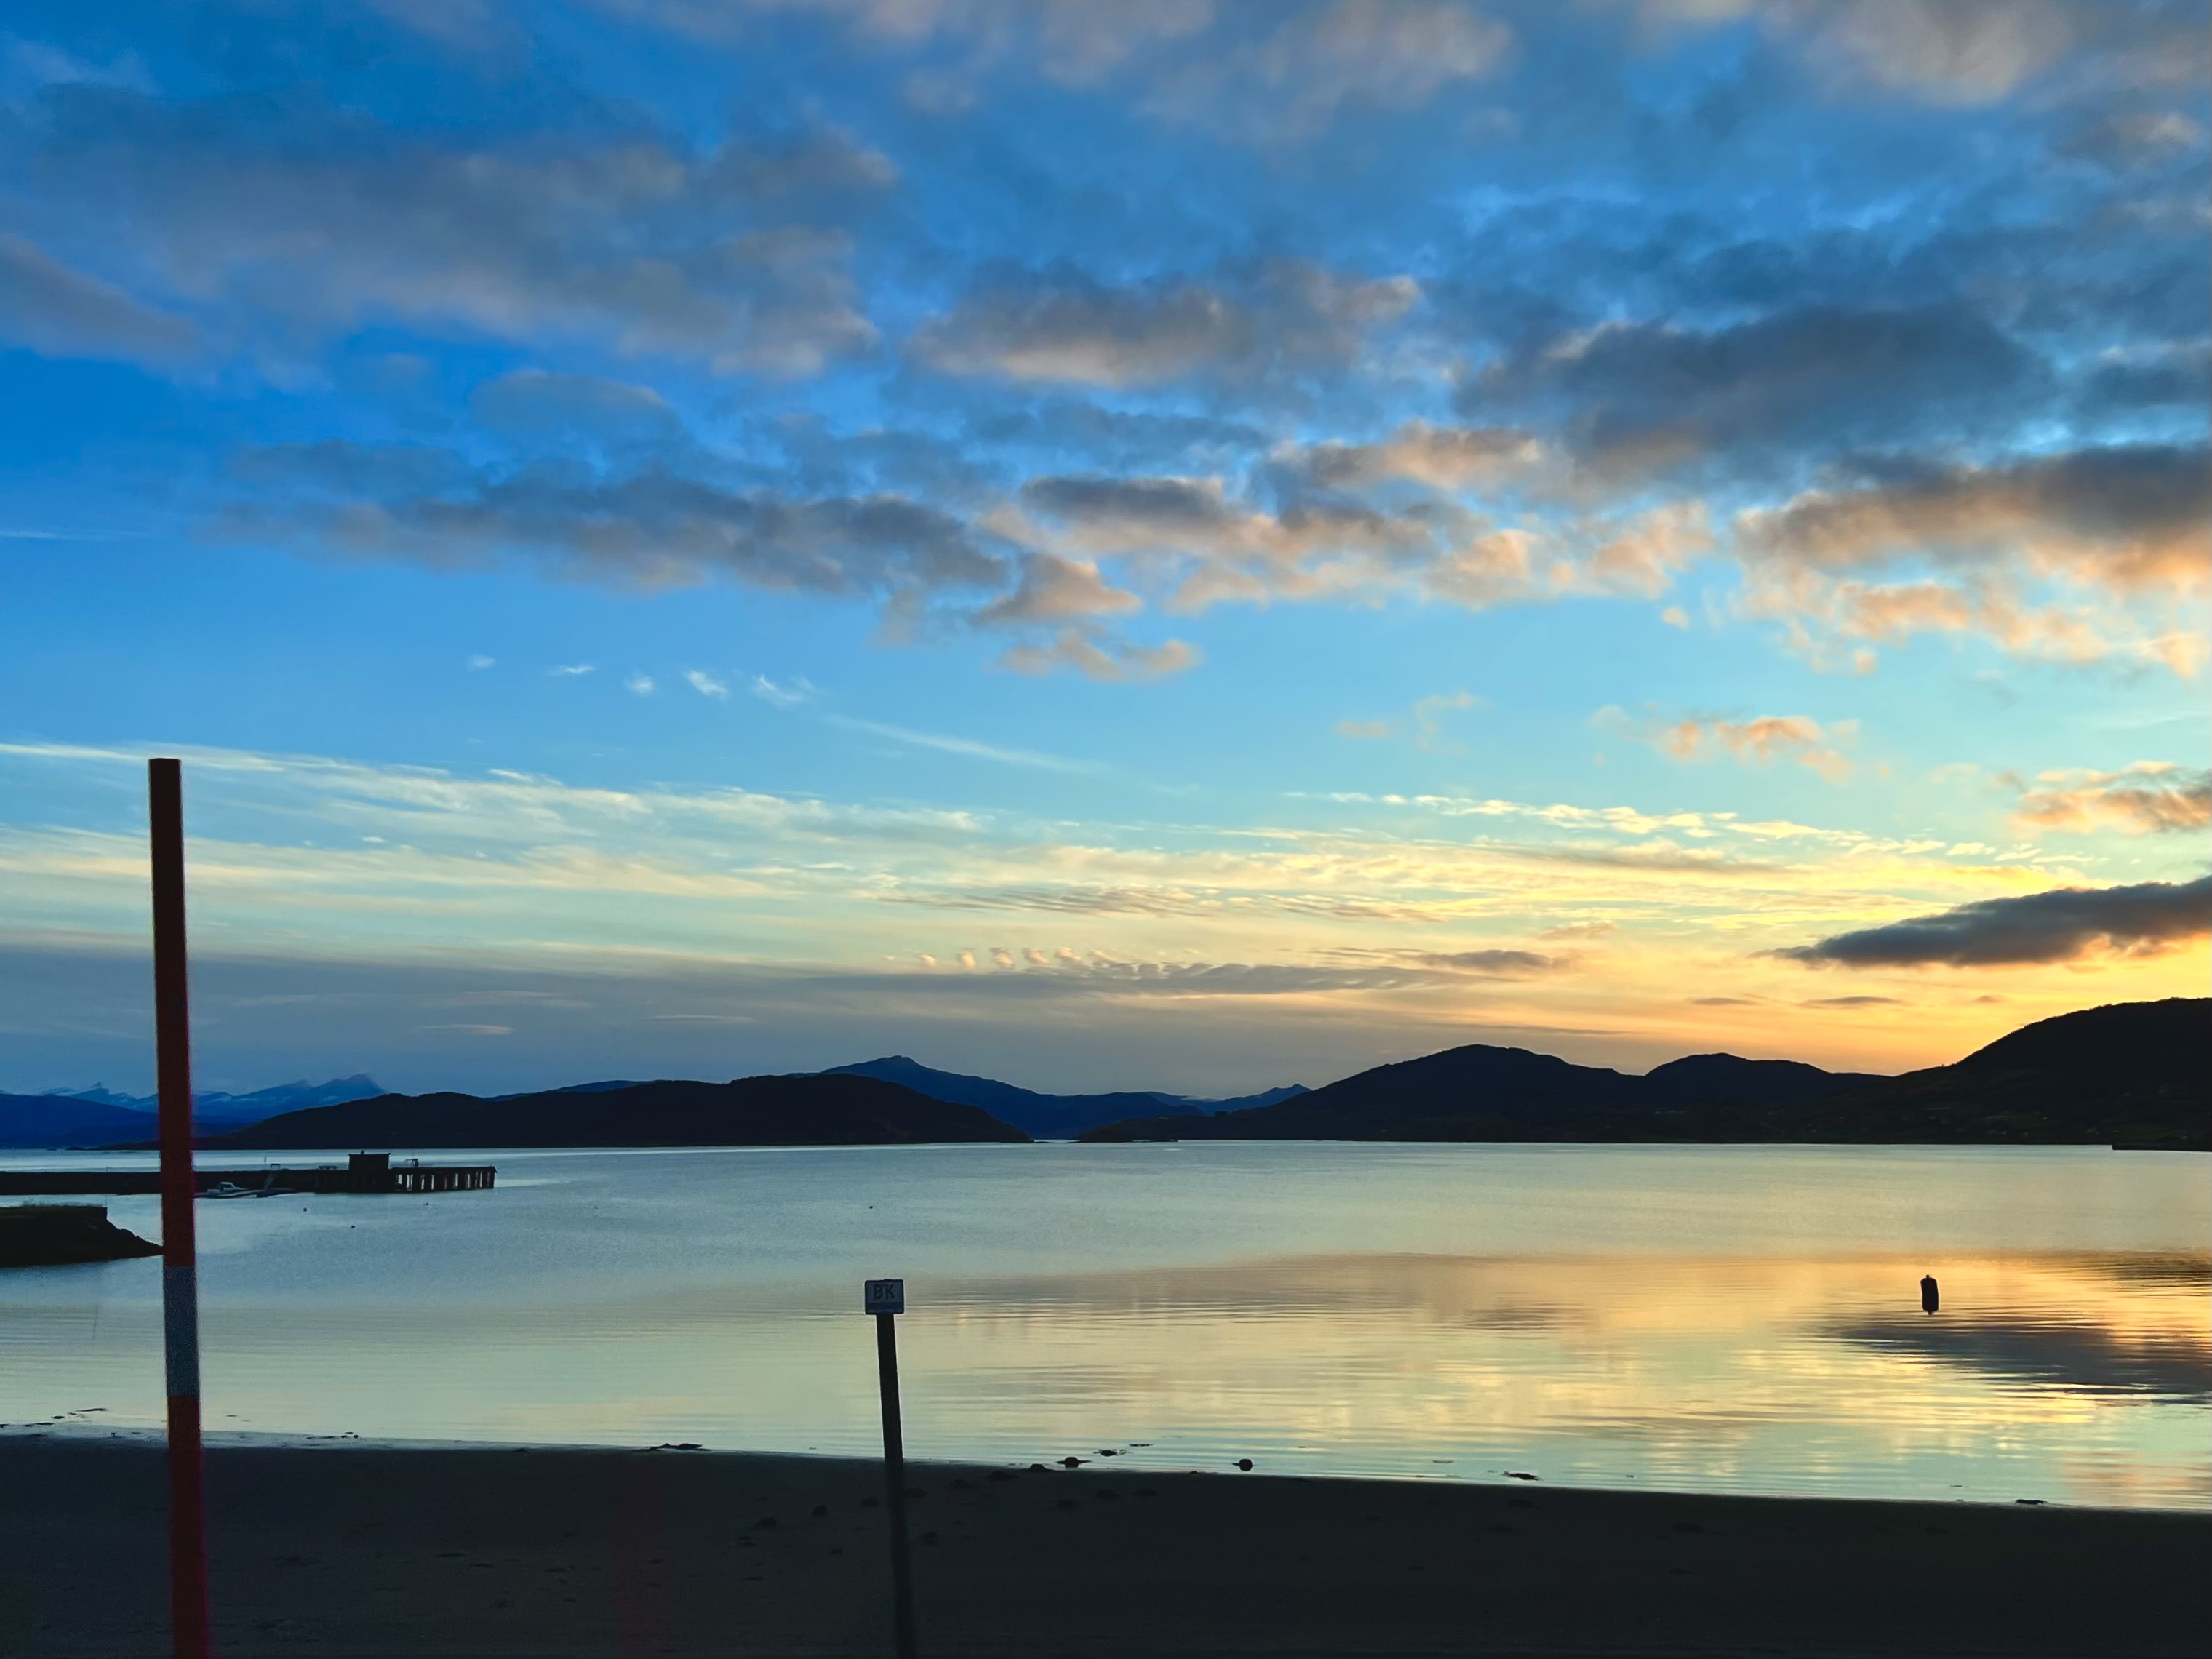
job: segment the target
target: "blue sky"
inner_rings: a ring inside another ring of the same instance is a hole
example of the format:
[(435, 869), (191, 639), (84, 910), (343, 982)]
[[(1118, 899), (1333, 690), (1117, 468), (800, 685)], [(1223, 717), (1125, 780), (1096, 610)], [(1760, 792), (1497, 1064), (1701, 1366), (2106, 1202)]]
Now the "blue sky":
[(1469, 1041), (1514, 1042), (1626, 1067), (1716, 1047), (1882, 1069), (1937, 1062), (2040, 1014), (2118, 998), (2202, 992), (2206, 959), (2207, 8), (2027, 0), (1593, 0), (1579, 3), (654, 0), (573, 5), (384, 4), (14, 9), (0, 47), (0, 1086), (146, 1081), (143, 757), (188, 757), (200, 1053), (210, 1087), (365, 1069), (404, 1087), (811, 1067), (894, 1049), (1042, 1086), (1238, 1091)]

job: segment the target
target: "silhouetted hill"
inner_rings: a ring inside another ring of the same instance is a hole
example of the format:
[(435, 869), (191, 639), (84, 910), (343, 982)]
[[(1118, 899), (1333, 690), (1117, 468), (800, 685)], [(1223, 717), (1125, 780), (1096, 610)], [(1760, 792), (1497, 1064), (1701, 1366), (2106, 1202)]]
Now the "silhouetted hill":
[(156, 1133), (155, 1119), (149, 1112), (70, 1096), (0, 1094), (0, 1146), (21, 1148), (96, 1146)]
[(1913, 1072), (1837, 1094), (1820, 1103), (1812, 1116), (1825, 1138), (1907, 1141), (1969, 1140), (2212, 1147), (2212, 1086), (2206, 1084), (2205, 1056), (2212, 1051), (2212, 999), (2172, 999), (2160, 1001), (2106, 1006), (2035, 1021), (1950, 1066)]
[(2212, 1109), (2199, 1067), (2212, 1030), (2212, 999), (2178, 999), (2081, 1011), (2029, 1025), (1954, 1064), (1887, 1079), (1721, 1054), (1685, 1057), (1641, 1078), (1514, 1048), (1474, 1045), (1373, 1069), (1278, 1105), (1199, 1119), (1156, 1116), (1102, 1127), (1084, 1139), (1306, 1139), (1414, 1140), (2001, 1142), (2207, 1146)]
[(1723, 1053), (1690, 1055), (1657, 1066), (1645, 1075), (1646, 1093), (1674, 1103), (1782, 1103), (1817, 1098), (1849, 1088), (1887, 1080), (1878, 1074), (1828, 1072), (1807, 1063), (1784, 1060), (1750, 1060)]
[(1152, 1091), (1127, 1091), (1068, 1095), (1045, 1094), (987, 1078), (937, 1071), (904, 1055), (893, 1055), (830, 1069), (822, 1074), (867, 1076), (899, 1084), (936, 1099), (978, 1107), (1036, 1137), (1068, 1138), (1104, 1123), (1139, 1115), (1192, 1115), (1266, 1105), (1308, 1092), (1303, 1085), (1291, 1085), (1253, 1096), (1221, 1100), (1199, 1099)]
[(462, 1094), (395, 1095), (283, 1114), (233, 1133), (200, 1138), (204, 1147), (240, 1150), (283, 1148), (854, 1145), (1027, 1141), (1026, 1133), (973, 1107), (939, 1101), (893, 1084), (855, 1076), (761, 1076), (723, 1084), (662, 1080), (592, 1091), (560, 1090), (489, 1099)]

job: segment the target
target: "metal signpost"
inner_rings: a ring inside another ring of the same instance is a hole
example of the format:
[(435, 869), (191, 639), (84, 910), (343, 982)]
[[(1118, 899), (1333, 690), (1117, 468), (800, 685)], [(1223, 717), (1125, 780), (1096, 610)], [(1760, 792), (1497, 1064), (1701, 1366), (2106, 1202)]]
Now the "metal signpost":
[(174, 758), (154, 758), (149, 765), (166, 1374), (173, 1648), (179, 1659), (204, 1659), (210, 1650), (194, 1221), (194, 1173), (180, 766)]
[(864, 1310), (876, 1316), (887, 1504), (890, 1527), (896, 1652), (901, 1659), (912, 1659), (916, 1653), (898, 1381), (895, 1317), (906, 1310), (903, 1279), (864, 1280)]

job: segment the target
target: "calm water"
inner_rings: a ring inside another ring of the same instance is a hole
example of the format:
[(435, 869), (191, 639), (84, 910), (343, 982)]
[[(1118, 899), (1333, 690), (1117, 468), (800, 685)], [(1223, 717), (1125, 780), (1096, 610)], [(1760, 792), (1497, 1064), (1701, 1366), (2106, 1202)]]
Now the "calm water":
[[(209, 1427), (304, 1435), (867, 1451), (877, 1448), (872, 1326), (857, 1310), (863, 1276), (904, 1275), (912, 1310), (900, 1324), (911, 1453), (1026, 1462), (1114, 1448), (1138, 1463), (1209, 1468), (1249, 1455), (1267, 1471), (1496, 1480), (1509, 1468), (1570, 1484), (2212, 1508), (2212, 1183), (2202, 1158), (2080, 1150), (1189, 1146), (496, 1152), (497, 1190), (434, 1198), (309, 1197), (200, 1205)], [(0, 1419), (153, 1426), (162, 1408), (156, 1261), (0, 1274)], [(113, 1219), (156, 1238), (155, 1200), (118, 1198)], [(1942, 1313), (1918, 1311), (1921, 1273), (1941, 1279)], [(84, 1163), (82, 1155), (11, 1155), (9, 1164)]]

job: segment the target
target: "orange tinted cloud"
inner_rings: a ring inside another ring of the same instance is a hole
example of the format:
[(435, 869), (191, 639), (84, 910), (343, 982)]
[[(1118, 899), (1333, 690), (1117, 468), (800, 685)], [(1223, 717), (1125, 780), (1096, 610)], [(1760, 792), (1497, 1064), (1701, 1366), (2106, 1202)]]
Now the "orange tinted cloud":
[(1985, 468), (1953, 468), (1848, 492), (1808, 492), (1777, 508), (1746, 513), (1738, 521), (1739, 537), (1750, 555), (1836, 572), (1872, 567), (1909, 556), (1925, 556), (1952, 567), (1969, 567), (2023, 555), (2034, 564), (2118, 591), (2203, 592), (2212, 575), (2203, 527), (2212, 509), (2212, 459), (2201, 448), (2140, 445), (2083, 451)]
[(2013, 816), (2016, 828), (2087, 834), (2110, 829), (2136, 834), (2197, 830), (2212, 823), (2212, 772), (2189, 773), (2166, 763), (2141, 763), (2118, 772), (2043, 773), (2021, 797)]
[(1826, 726), (1802, 715), (1767, 715), (1734, 720), (1716, 717), (1692, 716), (1671, 722), (1639, 726), (1615, 708), (1601, 710), (1595, 723), (1618, 734), (1650, 743), (1676, 760), (1698, 761), (1727, 754), (1744, 764), (1765, 765), (1779, 759), (1802, 764), (1833, 783), (1849, 777), (1852, 765), (1838, 746), (1856, 741), (1857, 722), (1839, 720)]

